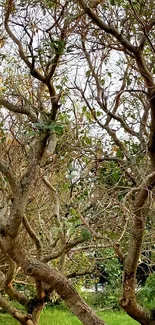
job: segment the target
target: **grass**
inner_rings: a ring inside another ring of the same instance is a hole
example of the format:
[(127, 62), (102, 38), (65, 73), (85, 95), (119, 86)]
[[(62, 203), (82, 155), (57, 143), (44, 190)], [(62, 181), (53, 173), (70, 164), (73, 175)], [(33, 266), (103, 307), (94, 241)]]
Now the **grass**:
[[(74, 316), (68, 311), (66, 310), (62, 310), (54, 308), (50, 308), (52, 309), (46, 309), (42, 312), (40, 321), (40, 325), (52, 325), (50, 324), (57, 325), (81, 325), (82, 323)], [(105, 321), (107, 325), (134, 325), (138, 324), (138, 323), (125, 314), (121, 312), (109, 311), (103, 312), (98, 312), (99, 317)], [(0, 325), (18, 325), (19, 323), (8, 315), (4, 314), (0, 314)]]
[(124, 313), (122, 312), (117, 312), (110, 311), (106, 312), (98, 313), (98, 316), (105, 321), (107, 325), (134, 325), (139, 324), (138, 322), (134, 320), (130, 317)]
[(5, 314), (0, 314), (0, 325), (17, 325), (18, 324), (19, 325), (19, 323), (10, 316)]

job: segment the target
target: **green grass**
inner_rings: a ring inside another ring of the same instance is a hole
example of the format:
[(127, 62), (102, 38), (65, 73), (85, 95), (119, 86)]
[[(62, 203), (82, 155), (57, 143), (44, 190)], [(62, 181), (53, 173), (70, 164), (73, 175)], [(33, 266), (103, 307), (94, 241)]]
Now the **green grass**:
[(0, 314), (0, 325), (17, 325), (18, 324), (19, 325), (19, 323), (10, 316), (5, 314)]
[[(52, 309), (46, 309), (42, 312), (41, 316), (40, 325), (52, 325), (50, 324), (57, 325), (81, 325), (82, 323), (74, 316), (68, 311), (54, 308), (50, 308)], [(138, 324), (138, 323), (122, 312), (107, 311), (105, 312), (98, 312), (99, 317), (103, 319), (104, 319), (107, 325), (134, 325)], [(0, 314), (0, 325), (15, 325), (19, 324), (18, 322), (9, 316), (5, 314)]]
[[(64, 310), (61, 311), (60, 309), (58, 310), (53, 308), (51, 309), (45, 309), (42, 313), (40, 321), (40, 325), (51, 325), (49, 324), (58, 325), (81, 325), (82, 323), (74, 316), (68, 311)], [(51, 318), (51, 322), (50, 320)]]
[(133, 325), (140, 324), (134, 320), (130, 317), (124, 313), (122, 312), (117, 312), (110, 311), (106, 312), (102, 312), (98, 313), (98, 316), (105, 321), (107, 325)]

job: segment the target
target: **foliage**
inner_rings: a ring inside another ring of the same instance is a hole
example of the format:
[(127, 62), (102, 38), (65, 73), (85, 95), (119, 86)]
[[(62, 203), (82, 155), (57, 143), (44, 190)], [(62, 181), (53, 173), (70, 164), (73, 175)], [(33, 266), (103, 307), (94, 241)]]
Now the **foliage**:
[(146, 283), (144, 287), (140, 287), (136, 295), (139, 302), (140, 302), (146, 307), (150, 309), (154, 309), (155, 301), (155, 274), (152, 274), (147, 278)]
[[(120, 288), (122, 280), (122, 267), (120, 263), (117, 258), (114, 258), (110, 259), (110, 258), (104, 261), (103, 265), (105, 268), (105, 270), (108, 275), (108, 280), (109, 286), (112, 290), (116, 291), (118, 287)], [(112, 253), (112, 251), (108, 254)]]
[(102, 293), (101, 292), (95, 293), (83, 293), (82, 296), (87, 303), (94, 309), (96, 310), (105, 309), (120, 310), (120, 306), (119, 301), (121, 294), (121, 288), (113, 288), (109, 285), (105, 285), (105, 287)]

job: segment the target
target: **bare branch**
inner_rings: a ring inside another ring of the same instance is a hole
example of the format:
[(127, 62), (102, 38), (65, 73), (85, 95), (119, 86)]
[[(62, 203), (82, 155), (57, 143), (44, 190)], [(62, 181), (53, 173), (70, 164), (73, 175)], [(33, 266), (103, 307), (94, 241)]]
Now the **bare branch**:
[(61, 248), (60, 249), (60, 250), (53, 253), (51, 253), (43, 257), (42, 261), (45, 263), (49, 262), (50, 260), (55, 259), (62, 255), (65, 251), (66, 253), (68, 252), (74, 247), (81, 243), (85, 242), (87, 240), (82, 237), (76, 239), (71, 242), (67, 243)]
[(26, 230), (30, 237), (33, 241), (34, 242), (38, 252), (39, 257), (41, 257), (42, 251), (42, 246), (41, 242), (39, 238), (31, 226), (28, 220), (24, 214), (23, 220), (23, 224)]
[(112, 26), (109, 26), (101, 20), (93, 10), (86, 5), (85, 1), (81, 0), (78, 0), (78, 2), (82, 8), (85, 12), (99, 28), (109, 34), (115, 37), (124, 47), (130, 51), (130, 52), (135, 54), (137, 51), (137, 47), (133, 46), (122, 34), (117, 31), (117, 29)]
[(67, 278), (72, 278), (81, 277), (86, 275), (90, 275), (94, 272), (90, 271), (85, 271), (81, 272), (74, 272), (67, 275)]
[(31, 75), (35, 77), (39, 80), (43, 82), (44, 84), (45, 80), (45, 77), (40, 73), (38, 69), (34, 68), (32, 63), (30, 62), (25, 54), (21, 43), (18, 39), (13, 33), (10, 28), (8, 23), (9, 19), (9, 15), (10, 16), (13, 9), (13, 2), (14, 1), (10, 0), (8, 1), (8, 5), (6, 11), (5, 20), (4, 25), (5, 23), (5, 28), (8, 34), (13, 41), (18, 47), (19, 54), (21, 58), (26, 64), (30, 70), (31, 71)]
[(32, 121), (32, 122), (36, 122), (37, 121), (37, 117), (36, 113), (31, 110), (30, 109), (30, 108), (23, 106), (19, 105), (21, 106), (16, 105), (12, 103), (11, 103), (7, 100), (2, 97), (0, 97), (0, 104), (2, 105), (10, 111), (15, 113), (27, 115)]

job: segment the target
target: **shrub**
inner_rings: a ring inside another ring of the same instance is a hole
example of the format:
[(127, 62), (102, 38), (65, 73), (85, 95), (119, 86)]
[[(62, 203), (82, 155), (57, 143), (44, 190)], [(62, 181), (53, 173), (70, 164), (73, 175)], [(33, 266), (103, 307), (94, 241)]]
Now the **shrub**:
[(95, 293), (83, 293), (82, 295), (84, 299), (92, 308), (97, 309), (111, 309), (118, 310), (120, 309), (119, 300), (121, 291), (120, 287), (119, 289), (113, 288), (109, 285), (106, 285), (104, 290), (101, 294), (101, 292)]
[(147, 278), (145, 286), (140, 288), (137, 292), (137, 297), (138, 301), (146, 307), (150, 309), (154, 308), (155, 304), (155, 274), (152, 274)]

